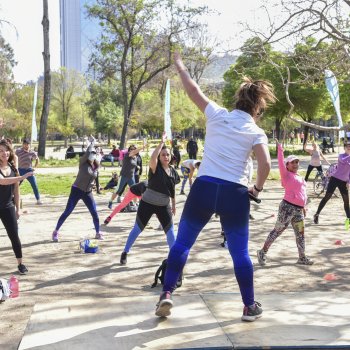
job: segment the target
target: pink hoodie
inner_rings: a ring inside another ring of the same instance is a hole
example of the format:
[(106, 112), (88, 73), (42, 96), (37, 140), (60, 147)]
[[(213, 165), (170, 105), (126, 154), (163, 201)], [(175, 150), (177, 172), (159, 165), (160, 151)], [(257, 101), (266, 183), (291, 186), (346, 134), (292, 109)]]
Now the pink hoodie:
[(292, 204), (303, 207), (306, 205), (307, 200), (306, 187), (306, 182), (299, 174), (288, 171), (284, 162), (284, 155), (282, 145), (278, 143), (278, 162), (281, 179), (281, 183), (285, 190), (284, 200)]

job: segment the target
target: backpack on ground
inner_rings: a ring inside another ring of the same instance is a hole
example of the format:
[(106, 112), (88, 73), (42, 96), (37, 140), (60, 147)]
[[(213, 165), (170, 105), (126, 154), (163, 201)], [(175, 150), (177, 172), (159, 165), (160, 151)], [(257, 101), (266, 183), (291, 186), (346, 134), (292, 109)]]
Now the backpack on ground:
[(8, 287), (8, 282), (4, 279), (0, 279), (0, 303), (3, 302), (10, 297), (11, 292), (9, 286)]
[(133, 206), (130, 202), (126, 207), (121, 210), (122, 213), (137, 212), (138, 208), (138, 206), (134, 205)]
[[(155, 274), (154, 282), (151, 287), (152, 288), (156, 287), (158, 283), (158, 279), (160, 281), (161, 285), (164, 285), (164, 281), (167, 265), (167, 259), (164, 259), (161, 264), (157, 270)], [(183, 273), (181, 271), (181, 273), (178, 280), (176, 284), (176, 288), (178, 288), (182, 286)]]

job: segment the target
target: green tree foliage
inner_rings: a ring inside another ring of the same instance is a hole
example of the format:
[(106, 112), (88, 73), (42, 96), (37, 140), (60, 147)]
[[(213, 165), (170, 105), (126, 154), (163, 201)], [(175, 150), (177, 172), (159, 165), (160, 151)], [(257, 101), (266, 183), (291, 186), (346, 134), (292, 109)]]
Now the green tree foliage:
[(87, 96), (87, 89), (85, 80), (81, 74), (73, 70), (68, 70), (63, 67), (56, 72), (52, 72), (52, 91), (51, 102), (52, 112), (55, 114), (57, 122), (57, 130), (65, 136), (67, 141), (67, 137), (73, 135), (75, 132), (73, 124), (82, 123), (87, 116), (84, 116), (82, 106)]
[(108, 143), (110, 143), (110, 137), (114, 134), (121, 134), (123, 122), (123, 116), (121, 107), (121, 103), (118, 82), (115, 80), (110, 78), (101, 82), (101, 85), (95, 81), (91, 83), (89, 88), (90, 94), (90, 98), (86, 103), (90, 117), (95, 123), (96, 131), (107, 135), (108, 139)]
[(94, 5), (88, 7), (89, 15), (99, 19), (104, 32), (97, 46), (98, 51), (92, 58), (93, 64), (102, 77), (119, 77), (121, 82), (123, 119), (123, 126), (121, 138), (121, 147), (125, 146), (128, 127), (134, 110), (136, 99), (142, 88), (161, 72), (168, 68), (171, 63), (171, 54), (173, 47), (173, 42), (186, 31), (196, 26), (196, 17), (203, 13), (204, 8), (193, 8), (177, 4), (175, 0), (100, 0)]
[(16, 64), (16, 63), (14, 59), (14, 53), (12, 47), (8, 44), (0, 33), (0, 80), (2, 88), (8, 83), (12, 81), (13, 77), (12, 69)]
[[(328, 49), (330, 44), (317, 42), (314, 38), (308, 38), (296, 45), (292, 51), (285, 53), (272, 50), (271, 45), (265, 43), (257, 37), (248, 40), (242, 47), (242, 54), (224, 76), (226, 83), (223, 92), (224, 105), (231, 109), (234, 107), (234, 93), (239, 87), (243, 76), (249, 76), (255, 79), (267, 79), (274, 85), (278, 101), (266, 111), (262, 120), (262, 126), (266, 129), (274, 128), (278, 136), (282, 137), (281, 129), (299, 127), (289, 120), (285, 120), (290, 108), (285, 96), (286, 90), (285, 82), (287, 66), (290, 70), (291, 80), (289, 90), (290, 99), (294, 105), (294, 113), (307, 122), (314, 122), (321, 119), (326, 120), (333, 115), (328, 113), (332, 108), (324, 80), (324, 67), (332, 68), (331, 62), (335, 62), (334, 51)], [(306, 126), (303, 131), (307, 135), (309, 130)], [(318, 61), (318, 65), (312, 65), (314, 61)], [(305, 64), (309, 59), (310, 65)]]
[[(8, 89), (4, 97), (4, 105), (0, 108), (1, 114), (5, 121), (3, 129), (3, 133), (9, 137), (18, 139), (24, 137), (30, 138), (31, 134), (34, 90), (34, 84), (31, 83), (27, 85), (15, 84), (11, 84), (11, 89)], [(37, 102), (37, 106), (36, 113), (40, 110), (42, 101), (41, 103), (40, 97)]]
[(282, 123), (287, 114), (289, 107), (285, 97), (285, 92), (283, 86), (283, 82), (276, 67), (270, 61), (282, 63), (285, 59), (285, 55), (281, 53), (272, 50), (271, 46), (267, 44), (264, 45), (259, 38), (253, 38), (246, 41), (242, 48), (242, 53), (237, 60), (224, 75), (225, 85), (223, 89), (223, 102), (225, 107), (229, 109), (233, 109), (235, 105), (235, 101), (234, 97), (243, 80), (243, 76), (247, 76), (255, 80), (262, 79), (270, 81), (274, 86), (277, 99), (276, 104), (268, 108), (261, 120), (261, 124), (265, 129), (270, 130), (275, 129), (279, 136)]

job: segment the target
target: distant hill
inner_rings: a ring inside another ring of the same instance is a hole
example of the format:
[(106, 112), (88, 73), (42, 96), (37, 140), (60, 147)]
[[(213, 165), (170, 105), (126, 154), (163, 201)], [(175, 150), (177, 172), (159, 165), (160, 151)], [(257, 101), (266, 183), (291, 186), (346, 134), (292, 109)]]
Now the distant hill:
[(223, 56), (214, 56), (214, 60), (213, 61), (204, 71), (203, 75), (201, 79), (203, 82), (210, 83), (218, 83), (223, 82), (223, 75), (236, 60), (238, 56), (228, 55), (230, 54), (226, 54)]

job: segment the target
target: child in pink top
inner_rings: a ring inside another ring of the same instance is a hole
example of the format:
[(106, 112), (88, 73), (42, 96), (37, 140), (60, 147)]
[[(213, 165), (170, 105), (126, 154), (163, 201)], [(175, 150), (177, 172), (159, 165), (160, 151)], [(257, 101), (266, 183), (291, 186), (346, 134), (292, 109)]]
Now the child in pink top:
[(297, 264), (308, 265), (312, 265), (313, 261), (305, 255), (304, 221), (305, 213), (305, 207), (307, 199), (306, 190), (306, 182), (297, 172), (299, 168), (299, 160), (297, 156), (291, 155), (284, 159), (283, 149), (281, 144), (279, 144), (276, 138), (276, 142), (278, 149), (278, 162), (282, 185), (285, 190), (284, 198), (280, 204), (276, 223), (274, 228), (269, 234), (262, 249), (257, 251), (258, 260), (260, 265), (266, 265), (266, 255), (271, 245), (282, 233), (288, 226), (291, 223), (295, 234), (299, 257)]

